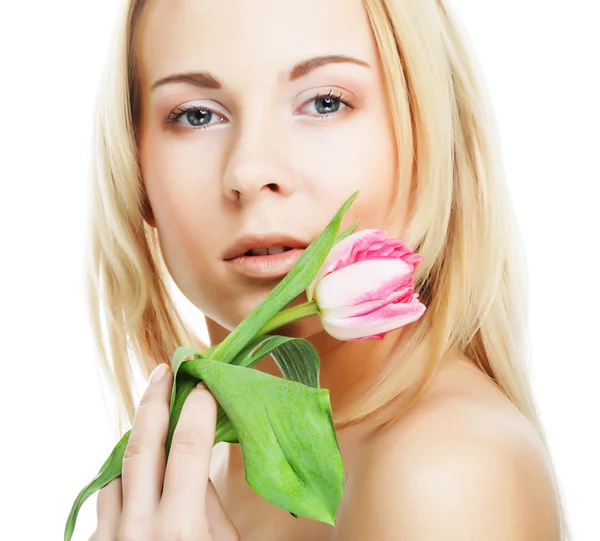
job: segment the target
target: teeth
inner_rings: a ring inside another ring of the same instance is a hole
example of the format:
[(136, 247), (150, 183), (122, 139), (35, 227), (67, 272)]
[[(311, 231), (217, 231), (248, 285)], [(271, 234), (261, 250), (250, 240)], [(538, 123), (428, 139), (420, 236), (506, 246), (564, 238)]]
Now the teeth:
[(268, 248), (259, 248), (251, 249), (248, 253), (249, 255), (253, 255), (257, 256), (262, 255), (272, 255), (281, 253), (287, 250), (282, 246), (275, 246)]

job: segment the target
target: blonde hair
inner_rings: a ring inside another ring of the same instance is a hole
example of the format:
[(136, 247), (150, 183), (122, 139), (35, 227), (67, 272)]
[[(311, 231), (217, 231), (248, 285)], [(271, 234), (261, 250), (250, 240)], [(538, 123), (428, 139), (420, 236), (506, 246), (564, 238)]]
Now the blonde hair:
[[(402, 344), (362, 400), (345, 411), (333, 412), (337, 427), (355, 422), (373, 413), (418, 382), (408, 408), (422, 394), (448, 350), (458, 349), (475, 362), (523, 413), (546, 443), (526, 372), (528, 349), (526, 330), (527, 316), (524, 256), (504, 178), (494, 118), (464, 36), (442, 0), (363, 0), (377, 43), (388, 88), (398, 148), (399, 164), (398, 179), (395, 196), (398, 202), (410, 199), (412, 208), (403, 240), (425, 257), (415, 276), (417, 290), (428, 311), (401, 334)], [(134, 412), (131, 367), (136, 364), (146, 376), (157, 363), (168, 360), (179, 345), (192, 346), (203, 352), (208, 346), (185, 325), (167, 289), (169, 274), (162, 258), (157, 232), (144, 221), (148, 208), (139, 166), (136, 128), (139, 111), (138, 77), (133, 46), (136, 22), (147, 0), (129, 0), (117, 32), (99, 96), (95, 126), (95, 165), (91, 205), (89, 292), (92, 324), (104, 371), (120, 398), (119, 433), (124, 415), (131, 424)], [(414, 354), (427, 338), (431, 348), (426, 356)]]

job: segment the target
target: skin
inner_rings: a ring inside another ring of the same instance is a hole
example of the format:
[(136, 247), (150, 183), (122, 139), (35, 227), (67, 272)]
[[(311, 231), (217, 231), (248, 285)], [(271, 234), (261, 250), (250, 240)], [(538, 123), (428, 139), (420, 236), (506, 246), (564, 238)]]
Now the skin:
[[(139, 21), (137, 47), (142, 86), (141, 161), (144, 182), (153, 211), (151, 223), (157, 227), (168, 269), (184, 295), (206, 315), (211, 341), (220, 342), (274, 287), (278, 281), (250, 280), (231, 271), (222, 260), (223, 253), (245, 232), (285, 231), (305, 241), (315, 239), (349, 195), (360, 189), (360, 195), (343, 219), (342, 231), (361, 217), (359, 229), (403, 230), (404, 224), (387, 223), (397, 168), (396, 147), (381, 66), (367, 19), (359, 1), (335, 0), (303, 3), (300, 10), (295, 2), (183, 1), (155, 1)], [(332, 408), (352, 402), (358, 391), (355, 381), (367, 382), (376, 365), (364, 366), (365, 355), (380, 360), (389, 349), (388, 344), (351, 344), (328, 337), (316, 317), (291, 324), (281, 333), (310, 339), (322, 358), (321, 384), (331, 390)], [(366, 62), (370, 68), (349, 63), (333, 63), (321, 67), (292, 82), (284, 82), (291, 68), (302, 60), (329, 54), (343, 54)], [(224, 84), (222, 90), (207, 90), (180, 83), (151, 88), (156, 81), (170, 75), (190, 71), (210, 71)], [(163, 122), (178, 106), (191, 104), (211, 108), (215, 113), (207, 129), (196, 131), (184, 115), (176, 125)], [(353, 108), (335, 100), (332, 115), (315, 96), (330, 93), (350, 102)], [(268, 360), (257, 368), (278, 375), (278, 371)], [(409, 213), (405, 203), (399, 216)], [(292, 304), (306, 301), (304, 294)], [(271, 47), (273, 43), (285, 43), (284, 47)], [(337, 24), (342, 13), (345, 25)]]
[[(211, 343), (220, 342), (272, 290), (277, 281), (250, 280), (232, 272), (223, 262), (223, 254), (242, 233), (284, 231), (309, 242), (318, 235), (351, 192), (361, 192), (342, 223), (342, 230), (361, 217), (359, 229), (382, 228), (401, 239), (409, 204), (403, 203), (398, 224), (386, 222), (398, 163), (386, 90), (373, 35), (360, 0), (247, 1), (241, 0), (155, 0), (141, 15), (135, 44), (141, 79), (140, 153), (143, 179), (153, 212), (147, 223), (157, 228), (168, 269), (183, 294), (205, 314)], [(348, 481), (335, 528), (301, 517), (297, 519), (260, 499), (245, 483), (240, 446), (221, 444), (212, 449), (217, 404), (208, 390), (195, 390), (186, 401), (174, 438), (169, 465), (165, 468), (164, 452), (172, 374), (149, 386), (136, 413), (121, 477), (99, 492), (97, 541), (145, 539), (340, 541), (373, 539), (450, 540), (474, 539), (527, 541), (557, 539), (556, 511), (547, 458), (533, 428), (493, 383), (459, 352), (450, 351), (421, 401), (384, 429), (375, 430), (369, 421), (336, 431)], [(370, 382), (401, 330), (392, 332), (382, 341), (340, 342), (326, 335), (315, 317), (280, 328), (279, 333), (309, 339), (321, 357), (321, 386), (329, 389), (333, 410), (351, 403)], [(369, 66), (346, 62), (325, 64), (291, 81), (285, 79), (291, 68), (304, 59), (336, 54), (356, 58)], [(208, 71), (221, 81), (222, 89), (206, 89), (182, 82), (153, 86), (155, 82), (176, 73)], [(164, 123), (182, 104), (205, 108), (204, 116), (184, 115), (175, 122)], [(279, 376), (270, 357), (255, 367)], [(314, 100), (319, 93), (340, 96), (349, 102)], [(194, 117), (209, 126), (194, 130)]]

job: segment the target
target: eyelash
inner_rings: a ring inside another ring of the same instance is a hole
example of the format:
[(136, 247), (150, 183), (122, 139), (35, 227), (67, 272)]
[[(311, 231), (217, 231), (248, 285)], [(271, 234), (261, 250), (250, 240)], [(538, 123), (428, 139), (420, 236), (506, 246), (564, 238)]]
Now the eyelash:
[[(188, 112), (193, 111), (209, 111), (218, 116), (222, 116), (217, 112), (206, 107), (201, 107), (194, 105), (180, 105), (163, 121), (166, 125), (176, 124), (179, 119)], [(352, 99), (348, 96), (344, 96), (342, 92), (335, 94), (331, 90), (326, 93), (320, 93), (314, 96), (303, 104), (301, 108), (318, 99), (326, 99), (330, 98), (340, 102), (350, 109), (354, 109), (354, 104)], [(329, 113), (321, 115), (313, 115), (317, 121), (324, 120), (342, 114), (339, 112)], [(208, 124), (208, 125), (185, 128), (199, 131), (210, 127), (213, 124)]]

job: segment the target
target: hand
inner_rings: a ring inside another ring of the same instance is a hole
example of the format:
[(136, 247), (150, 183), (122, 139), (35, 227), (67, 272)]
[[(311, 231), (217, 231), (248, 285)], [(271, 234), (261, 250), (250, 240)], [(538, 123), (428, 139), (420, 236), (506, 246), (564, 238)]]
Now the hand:
[(97, 503), (98, 528), (92, 536), (92, 541), (240, 541), (239, 533), (225, 512), (209, 475), (209, 468), (216, 426), (217, 402), (208, 389), (196, 387), (187, 397), (174, 433), (168, 462), (165, 466), (165, 443), (168, 429), (170, 396), (173, 383), (173, 374), (166, 364), (154, 371), (151, 380), (166, 369), (166, 373), (161, 380), (149, 383), (134, 417), (130, 438), (125, 452), (121, 476), (110, 483), (99, 492)]

